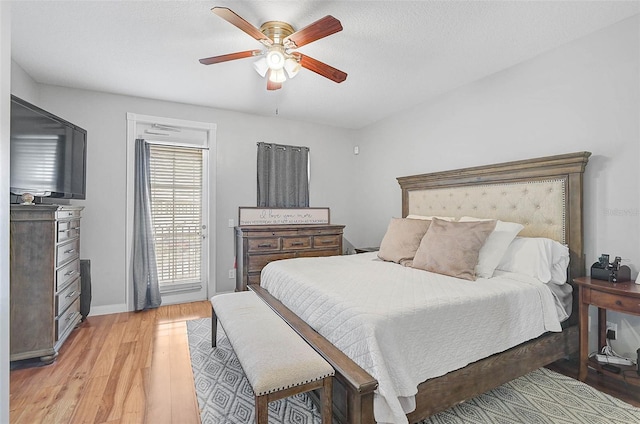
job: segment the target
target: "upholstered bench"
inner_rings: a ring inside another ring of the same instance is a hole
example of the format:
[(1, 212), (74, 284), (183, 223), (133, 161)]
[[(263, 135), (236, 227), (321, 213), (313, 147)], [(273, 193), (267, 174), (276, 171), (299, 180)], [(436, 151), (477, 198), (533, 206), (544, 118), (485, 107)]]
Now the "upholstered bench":
[(268, 420), (268, 402), (273, 401), (297, 394), (321, 388), (322, 420), (323, 424), (331, 424), (332, 384), (333, 368), (263, 301), (254, 293), (249, 291), (216, 295), (211, 298), (212, 310), (212, 347), (216, 346), (217, 321), (219, 321), (255, 393), (256, 424), (266, 424)]

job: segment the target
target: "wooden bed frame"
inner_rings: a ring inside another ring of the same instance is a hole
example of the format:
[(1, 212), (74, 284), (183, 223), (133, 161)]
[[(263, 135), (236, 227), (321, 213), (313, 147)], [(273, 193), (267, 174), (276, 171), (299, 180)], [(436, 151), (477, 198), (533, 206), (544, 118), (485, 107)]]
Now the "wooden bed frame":
[[(411, 193), (427, 190), (537, 182), (552, 180), (561, 182), (564, 192), (562, 218), (563, 240), (569, 247), (571, 260), (568, 281), (585, 274), (585, 264), (583, 246), (583, 174), (590, 152), (576, 153), (426, 174), (397, 178), (402, 190), (402, 216), (409, 215)], [(577, 290), (574, 290), (573, 310), (569, 319), (563, 323), (563, 331), (559, 333), (546, 333), (539, 337), (440, 377), (429, 379), (419, 385), (416, 397), (417, 409), (407, 415), (409, 423), (415, 423), (555, 361), (573, 354), (578, 350), (577, 309)], [(334, 385), (334, 422), (350, 424), (364, 424), (375, 423), (373, 412), (373, 396), (377, 381), (260, 286), (254, 285), (249, 287), (262, 298), (335, 368), (336, 374)]]

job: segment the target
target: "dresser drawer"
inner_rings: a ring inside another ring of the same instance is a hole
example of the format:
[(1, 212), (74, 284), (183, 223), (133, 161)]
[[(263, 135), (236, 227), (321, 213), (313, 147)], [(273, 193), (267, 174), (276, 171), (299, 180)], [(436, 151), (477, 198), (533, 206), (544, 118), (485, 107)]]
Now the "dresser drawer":
[(342, 236), (334, 234), (332, 235), (318, 235), (313, 237), (313, 247), (318, 248), (339, 247), (341, 240)]
[(56, 211), (55, 214), (56, 219), (57, 219), (80, 218), (80, 214), (81, 210), (80, 209), (70, 210), (65, 209), (61, 209)]
[(308, 249), (312, 246), (311, 237), (286, 237), (282, 239), (283, 250)]
[(80, 295), (81, 284), (81, 280), (78, 276), (73, 282), (56, 295), (56, 307), (55, 314), (58, 315), (63, 311)]
[(56, 341), (66, 336), (66, 335), (73, 327), (79, 320), (80, 316), (79, 309), (80, 311), (80, 300), (78, 296), (72, 303), (62, 314), (57, 317), (56, 322)]
[(63, 241), (79, 237), (80, 233), (80, 220), (62, 221), (57, 221), (57, 242), (63, 242)]
[(56, 271), (56, 282), (55, 287), (56, 291), (62, 290), (68, 284), (80, 274), (80, 261), (77, 257), (76, 259), (64, 266), (60, 268)]
[(264, 238), (248, 239), (248, 252), (259, 252), (276, 251), (280, 250), (280, 243), (281, 239), (278, 237), (274, 237), (270, 238)]
[(590, 299), (589, 303), (597, 307), (633, 314), (640, 315), (640, 301), (638, 298), (624, 297), (591, 289), (590, 291)]
[(304, 251), (298, 252), (297, 257), (315, 257), (332, 256), (336, 256), (341, 255), (341, 253), (339, 249), (335, 248), (333, 249), (314, 250)]
[(60, 266), (66, 263), (75, 258), (79, 258), (79, 239), (75, 239), (66, 243), (58, 245), (56, 248), (56, 266)]
[(279, 260), (293, 258), (297, 255), (293, 251), (288, 253), (265, 254), (263, 255), (249, 255), (247, 259), (247, 270), (249, 273), (254, 272), (261, 271), (268, 263)]

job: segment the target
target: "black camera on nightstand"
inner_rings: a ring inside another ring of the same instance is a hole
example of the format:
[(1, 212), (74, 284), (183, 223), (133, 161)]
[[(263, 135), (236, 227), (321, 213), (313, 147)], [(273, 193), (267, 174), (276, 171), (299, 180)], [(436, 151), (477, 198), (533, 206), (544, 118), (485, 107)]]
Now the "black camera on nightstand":
[(599, 258), (598, 262), (594, 263), (591, 267), (591, 278), (600, 280), (609, 281), (610, 283), (614, 283), (630, 281), (630, 267), (620, 264), (621, 260), (621, 257), (615, 257), (614, 262), (610, 263), (608, 254), (602, 254)]

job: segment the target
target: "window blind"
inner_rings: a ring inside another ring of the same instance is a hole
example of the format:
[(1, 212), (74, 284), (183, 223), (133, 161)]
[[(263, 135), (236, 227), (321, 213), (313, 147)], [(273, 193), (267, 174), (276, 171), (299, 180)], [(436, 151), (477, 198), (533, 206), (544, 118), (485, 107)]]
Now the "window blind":
[(202, 280), (201, 272), (202, 250), (202, 180), (203, 160), (202, 149), (150, 144), (150, 180), (152, 224), (155, 244), (159, 283), (161, 291), (168, 291), (200, 285)]

